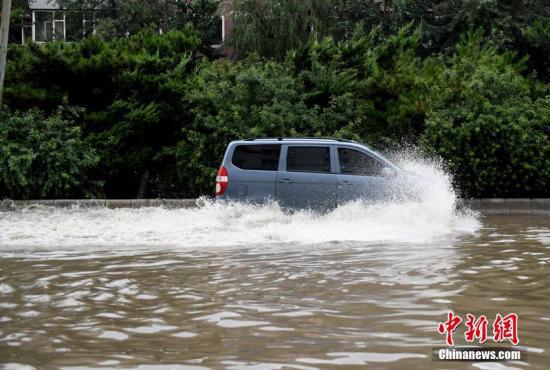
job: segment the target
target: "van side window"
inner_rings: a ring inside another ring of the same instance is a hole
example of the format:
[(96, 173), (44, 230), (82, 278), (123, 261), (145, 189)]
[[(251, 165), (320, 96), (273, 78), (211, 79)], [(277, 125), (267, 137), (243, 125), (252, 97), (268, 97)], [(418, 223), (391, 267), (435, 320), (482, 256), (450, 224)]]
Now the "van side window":
[(384, 166), (381, 162), (365, 153), (348, 148), (338, 147), (338, 155), (341, 173), (344, 174), (368, 176), (380, 176), (384, 167)]
[(240, 145), (235, 148), (232, 159), (232, 163), (237, 167), (242, 169), (249, 170), (277, 171), (278, 168), (281, 145)]
[(331, 172), (330, 163), (330, 147), (302, 147), (293, 146), (288, 147), (287, 156), (287, 171), (302, 172), (312, 172), (329, 173)]

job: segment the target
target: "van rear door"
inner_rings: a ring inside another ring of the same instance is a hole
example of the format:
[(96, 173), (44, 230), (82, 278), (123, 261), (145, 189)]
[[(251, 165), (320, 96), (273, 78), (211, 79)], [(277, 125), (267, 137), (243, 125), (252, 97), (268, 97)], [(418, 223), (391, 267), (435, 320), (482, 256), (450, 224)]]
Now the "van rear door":
[(283, 208), (289, 208), (321, 210), (336, 207), (336, 179), (333, 173), (333, 167), (334, 148), (329, 145), (307, 145), (289, 144), (282, 147), (281, 162), (277, 173), (276, 194), (276, 199)]
[(281, 144), (237, 144), (234, 148), (229, 166), (228, 173), (229, 184), (226, 193), (226, 198), (235, 200), (260, 203), (275, 199), (275, 185), (281, 149)]

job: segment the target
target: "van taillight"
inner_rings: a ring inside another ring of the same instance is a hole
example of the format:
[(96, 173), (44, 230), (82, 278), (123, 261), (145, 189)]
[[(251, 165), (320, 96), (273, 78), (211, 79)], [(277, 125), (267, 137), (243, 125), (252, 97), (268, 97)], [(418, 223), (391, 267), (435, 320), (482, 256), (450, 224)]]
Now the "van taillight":
[(227, 169), (223, 166), (218, 170), (216, 178), (216, 191), (215, 195), (218, 196), (224, 194), (227, 188), (229, 182), (228, 179)]

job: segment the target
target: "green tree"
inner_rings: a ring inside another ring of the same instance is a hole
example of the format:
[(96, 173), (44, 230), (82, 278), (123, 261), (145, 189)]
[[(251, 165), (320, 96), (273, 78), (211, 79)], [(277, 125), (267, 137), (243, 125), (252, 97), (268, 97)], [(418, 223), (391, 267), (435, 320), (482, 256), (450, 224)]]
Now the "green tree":
[(547, 51), (550, 50), (550, 19), (538, 20), (531, 25), (521, 30), (524, 42), (519, 45), (519, 51), (524, 55), (528, 55), (529, 57), (528, 63), (530, 67), (530, 70), (536, 71), (538, 78), (547, 83), (550, 82), (550, 53)]
[(36, 108), (25, 112), (8, 112), (3, 109), (0, 118), (0, 198), (13, 198), (20, 199), (62, 197), (88, 197), (97, 195), (98, 184), (90, 181), (87, 173), (98, 164), (99, 158), (97, 154), (82, 137), (82, 130), (75, 122), (77, 111), (59, 108), (52, 116), (47, 116)]
[(385, 18), (384, 7), (379, 1), (369, 0), (337, 0), (326, 3), (327, 7), (327, 34), (333, 37), (337, 40), (347, 40), (351, 38), (356, 31), (359, 24), (363, 32), (369, 33), (373, 29), (384, 22)]
[(400, 142), (403, 137), (413, 139), (422, 131), (425, 117), (425, 101), (429, 93), (428, 83), (431, 75), (438, 72), (437, 64), (432, 61), (423, 62), (420, 57), (421, 39), (421, 30), (408, 25), (389, 37), (384, 36), (381, 26), (376, 28), (366, 35), (359, 29), (349, 41), (337, 43), (332, 38), (311, 42), (308, 46), (289, 55), (288, 61), (293, 64), (298, 77), (304, 86), (306, 104), (311, 107), (318, 107), (321, 111), (326, 127), (331, 127), (331, 133), (368, 141), (375, 146), (385, 147)]
[(230, 37), (229, 44), (237, 49), (243, 56), (250, 52), (255, 52), (262, 56), (275, 57), (280, 59), (284, 58), (289, 50), (299, 47), (309, 40), (314, 35), (325, 35), (327, 23), (323, 21), (328, 14), (327, 0), (306, 0), (302, 1), (286, 0), (275, 1), (255, 0), (235, 0), (233, 4), (234, 10), (235, 27)]
[(22, 41), (21, 37), (22, 27), (29, 23), (27, 19), (29, 12), (29, 2), (26, 0), (13, 0), (12, 3), (11, 15), (9, 37), (9, 43), (21, 43)]
[(171, 10), (168, 24), (170, 29), (178, 30), (184, 28), (187, 24), (192, 24), (194, 29), (201, 35), (202, 43), (202, 52), (210, 54), (210, 46), (220, 44), (222, 35), (221, 22), (219, 14), (220, 0), (194, 0), (190, 1), (171, 1)]
[[(149, 28), (166, 32), (183, 29), (190, 23), (201, 35), (204, 45), (209, 46), (220, 42), (221, 36), (221, 23), (217, 14), (220, 0), (192, 0), (188, 1), (168, 0), (58, 0), (63, 8), (77, 11), (96, 10), (98, 14), (96, 28), (99, 35), (109, 38), (134, 34)], [(206, 47), (204, 51), (209, 51)]]
[(547, 87), (539, 86), (543, 93), (535, 93), (533, 82), (520, 75), (523, 63), (512, 63), (513, 57), (511, 53), (500, 54), (494, 45), (482, 41), (482, 31), (468, 33), (457, 46), (449, 66), (432, 86), (433, 94), (429, 104), (425, 131), (422, 136), (422, 142), (428, 149), (440, 155), (448, 161), (451, 172), (456, 175), (456, 182), (466, 195), (486, 197), (499, 196), (544, 196), (550, 186), (550, 103)]
[(183, 127), (184, 139), (179, 142), (176, 149), (176, 159), (179, 182), (184, 189), (185, 193), (193, 196), (211, 192), (213, 176), (226, 148), (228, 142), (237, 138), (307, 134), (313, 135), (321, 133), (321, 127), (316, 124), (315, 113), (309, 110), (303, 103), (301, 86), (296, 80), (288, 67), (274, 62), (263, 63), (253, 57), (242, 62), (233, 63), (223, 60), (202, 65), (197, 74), (191, 77), (186, 84), (187, 96), (185, 100), (192, 118), (189, 124)]
[(57, 106), (65, 103), (83, 107), (85, 111), (80, 119), (83, 131), (88, 141), (92, 143), (101, 157), (98, 173), (105, 181), (105, 195), (112, 197), (134, 197), (140, 191), (151, 196), (168, 191), (171, 185), (158, 179), (168, 177), (161, 175), (169, 165), (163, 161), (164, 148), (175, 144), (182, 136), (180, 128), (186, 119), (185, 107), (182, 103), (185, 92), (183, 84), (195, 66), (197, 49), (200, 42), (199, 35), (187, 26), (182, 32), (168, 32), (162, 35), (154, 31), (143, 32), (127, 37), (108, 40), (92, 38), (75, 43), (54, 42), (43, 45), (31, 45), (27, 47), (12, 44), (10, 51), (12, 57), (8, 65), (6, 101), (10, 107), (22, 110), (38, 107), (47, 112), (54, 112)]
[[(411, 21), (408, 25), (392, 31), (385, 22), (367, 32), (361, 23), (353, 34), (341, 38), (309, 36), (294, 49), (279, 56), (281, 60), (263, 58), (254, 53), (236, 61), (223, 60), (209, 61), (202, 57), (199, 35), (189, 27), (161, 34), (152, 29), (127, 37), (108, 39), (95, 37), (74, 43), (55, 42), (42, 45), (10, 45), (5, 101), (13, 110), (25, 112), (38, 106), (45, 117), (55, 116), (59, 105), (81, 106), (84, 110), (75, 120), (87, 145), (93, 147), (100, 160), (85, 171), (89, 178), (104, 181), (104, 194), (109, 197), (183, 197), (211, 193), (212, 177), (229, 141), (242, 137), (295, 135), (344, 137), (360, 140), (382, 149), (399, 145), (402, 141), (417, 142), (448, 161), (457, 183), (466, 194), (481, 196), (543, 196), (548, 194), (548, 169), (549, 85), (535, 80), (543, 74), (530, 73), (529, 68), (544, 71), (545, 57), (538, 60), (521, 56), (527, 53), (537, 54), (546, 44), (546, 25), (538, 22), (522, 30), (528, 50), (517, 54), (503, 51), (502, 44), (493, 43), (481, 28), (450, 48), (452, 54), (443, 53), (426, 56), (425, 29)], [(385, 15), (389, 23), (396, 12), (397, 2), (391, 2)], [(38, 188), (17, 190), (26, 196), (41, 196)], [(73, 189), (57, 191), (58, 196), (73, 196)]]

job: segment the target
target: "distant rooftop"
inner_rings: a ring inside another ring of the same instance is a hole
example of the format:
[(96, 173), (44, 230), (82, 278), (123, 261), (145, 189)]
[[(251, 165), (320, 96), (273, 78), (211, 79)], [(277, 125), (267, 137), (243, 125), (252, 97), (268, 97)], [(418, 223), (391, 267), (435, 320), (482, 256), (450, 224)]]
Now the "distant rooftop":
[(42, 9), (60, 9), (60, 7), (59, 3), (55, 0), (29, 0), (29, 7), (31, 10)]

